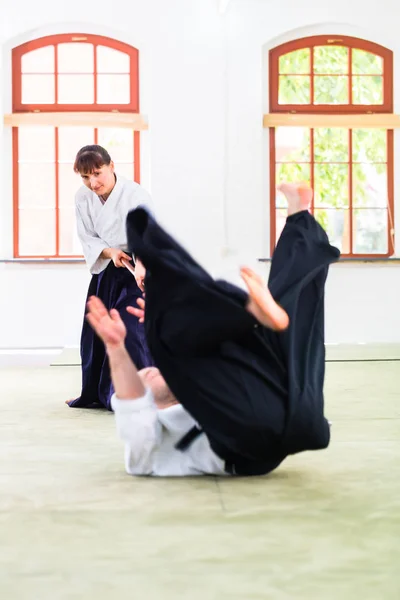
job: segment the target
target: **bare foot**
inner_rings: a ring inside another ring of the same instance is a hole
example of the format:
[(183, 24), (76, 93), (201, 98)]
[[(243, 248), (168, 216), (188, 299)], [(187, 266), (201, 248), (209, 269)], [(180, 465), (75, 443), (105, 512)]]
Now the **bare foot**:
[(72, 401), (73, 402), (74, 399), (68, 399), (70, 400), (65, 400), (65, 404), (69, 405)]
[(289, 317), (285, 310), (279, 306), (273, 298), (268, 288), (264, 283), (261, 277), (257, 275), (254, 271), (244, 266), (240, 271), (242, 277), (248, 289), (250, 298), (246, 308), (261, 324), (273, 330), (278, 331), (286, 329), (289, 325)]
[(285, 195), (288, 203), (288, 216), (309, 209), (311, 204), (313, 193), (312, 189), (306, 183), (282, 183), (276, 188)]

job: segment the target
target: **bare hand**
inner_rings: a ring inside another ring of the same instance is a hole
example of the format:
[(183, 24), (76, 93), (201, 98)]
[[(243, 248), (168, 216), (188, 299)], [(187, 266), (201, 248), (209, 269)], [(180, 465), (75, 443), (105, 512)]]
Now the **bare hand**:
[(137, 301), (139, 308), (133, 307), (134, 306), (129, 306), (127, 307), (127, 311), (131, 314), (137, 317), (138, 317), (140, 323), (143, 323), (145, 318), (145, 302), (142, 298), (138, 298)]
[(132, 261), (132, 257), (127, 254), (121, 250), (116, 248), (110, 248), (109, 251), (110, 256), (116, 268), (124, 267), (124, 265), (122, 261), (121, 263), (121, 259), (126, 259), (124, 260)]
[(99, 298), (92, 296), (87, 303), (88, 311), (86, 317), (91, 326), (107, 347), (111, 348), (115, 348), (123, 344), (127, 333), (126, 328), (117, 310), (113, 309), (109, 312)]
[(263, 278), (254, 271), (248, 267), (242, 267), (240, 271), (241, 276), (247, 285), (251, 282), (261, 287), (261, 288), (265, 288), (267, 287), (267, 283), (263, 280)]

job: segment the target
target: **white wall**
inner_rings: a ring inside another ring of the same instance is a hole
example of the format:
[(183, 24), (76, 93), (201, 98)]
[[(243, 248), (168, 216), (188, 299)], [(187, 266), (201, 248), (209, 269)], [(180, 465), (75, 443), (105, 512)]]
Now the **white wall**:
[[(267, 111), (266, 57), (269, 48), (291, 37), (325, 32), (357, 35), (382, 43), (400, 54), (395, 29), (400, 12), (393, 0), (376, 15), (376, 3), (362, 0), (327, 2), (316, 5), (309, 0), (300, 3), (286, 0), (232, 0), (225, 16), (218, 13), (216, 0), (114, 0), (113, 4), (99, 0), (94, 8), (73, 0), (61, 6), (46, 0), (37, 0), (34, 11), (21, 0), (16, 4), (3, 3), (0, 15), (2, 112), (11, 110), (10, 51), (13, 46), (44, 35), (75, 31), (101, 34), (120, 39), (139, 48), (141, 55), (141, 111), (149, 117), (150, 130), (142, 136), (142, 182), (152, 193), (159, 217), (189, 248), (201, 262), (217, 274), (233, 278), (237, 265), (244, 261), (255, 265), (256, 258), (268, 255), (268, 147), (261, 114)], [(0, 264), (0, 347), (60, 347), (78, 344), (88, 274), (84, 265), (42, 265)], [(327, 340), (334, 342), (400, 342), (400, 325), (396, 310), (400, 271), (396, 266), (346, 265), (332, 268), (327, 293)], [(3, 151), (0, 179), (0, 259), (12, 257), (12, 213), (10, 135), (0, 126), (0, 147)], [(400, 112), (400, 95), (396, 93), (396, 111)], [(396, 73), (396, 85), (400, 88), (400, 75)], [(396, 207), (400, 198), (396, 192)]]
[[(300, 3), (296, 0), (232, 0), (226, 16), (226, 36), (228, 40), (229, 89), (227, 106), (228, 116), (227, 134), (228, 138), (227, 183), (228, 211), (228, 243), (229, 247), (242, 246), (253, 256), (269, 256), (269, 156), (268, 131), (261, 128), (261, 114), (268, 112), (268, 52), (272, 47), (289, 40), (310, 35), (325, 34), (349, 35), (372, 40), (393, 50), (395, 57), (395, 112), (400, 114), (400, 60), (400, 43), (397, 24), (400, 16), (400, 5), (394, 0), (385, 0), (377, 5), (374, 0), (341, 0), (317, 2), (306, 0)], [(333, 343), (382, 342), (400, 342), (400, 317), (398, 306), (400, 291), (400, 264), (342, 263), (331, 268), (327, 289), (326, 340)], [(400, 213), (400, 170), (395, 168), (395, 216)], [(400, 256), (400, 218), (396, 224), (397, 256)], [(395, 157), (400, 155), (400, 129), (395, 134)]]

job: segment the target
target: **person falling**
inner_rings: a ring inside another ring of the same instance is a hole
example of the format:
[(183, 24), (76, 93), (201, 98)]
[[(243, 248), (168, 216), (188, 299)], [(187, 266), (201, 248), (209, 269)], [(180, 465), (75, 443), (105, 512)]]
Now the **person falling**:
[(225, 281), (215, 281), (154, 219), (144, 208), (138, 208), (128, 214), (127, 223), (129, 249), (137, 257), (135, 274), (139, 287), (145, 290), (145, 300), (139, 298), (137, 307), (127, 307), (129, 312), (144, 321), (148, 345), (157, 366), (137, 371), (125, 348), (126, 328), (117, 310), (107, 311), (101, 301), (94, 297), (89, 300), (87, 319), (106, 346), (115, 392), (112, 402), (118, 433), (125, 444), (125, 465), (128, 473), (134, 475), (175, 476), (210, 474), (251, 476), (267, 474), (279, 466), (287, 456), (303, 451), (327, 448), (330, 440), (330, 427), (325, 417), (323, 392), (325, 360), (324, 331), (324, 291), (329, 265), (339, 259), (339, 250), (330, 245), (326, 233), (309, 212), (313, 191), (305, 185), (284, 184), (278, 188), (287, 197), (288, 217), (272, 258), (268, 288), (254, 271), (244, 266), (240, 272), (248, 293)]

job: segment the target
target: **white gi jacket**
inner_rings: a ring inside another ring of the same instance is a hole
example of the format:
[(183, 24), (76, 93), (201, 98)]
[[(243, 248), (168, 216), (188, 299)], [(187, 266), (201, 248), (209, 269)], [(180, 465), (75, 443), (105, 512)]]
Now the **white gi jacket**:
[(101, 252), (108, 247), (118, 248), (127, 251), (126, 220), (127, 214), (138, 206), (143, 205), (151, 210), (151, 198), (148, 192), (138, 184), (117, 175), (117, 180), (114, 188), (104, 205), (96, 194), (85, 186), (81, 187), (76, 194), (75, 201), (78, 236), (82, 244), (84, 256), (90, 270), (91, 274), (99, 274), (107, 267), (111, 259), (100, 258)]
[(148, 388), (144, 397), (133, 400), (119, 400), (114, 393), (111, 402), (111, 406), (114, 411), (118, 435), (125, 443), (125, 467), (128, 474), (135, 475), (170, 476), (186, 476), (214, 474), (221, 475), (228, 475), (224, 470), (224, 461), (212, 451), (208, 439), (204, 433), (200, 434), (185, 451), (176, 450), (175, 444), (197, 424), (194, 420), (181, 405), (177, 404), (162, 410), (158, 409), (154, 401), (152, 391)]

